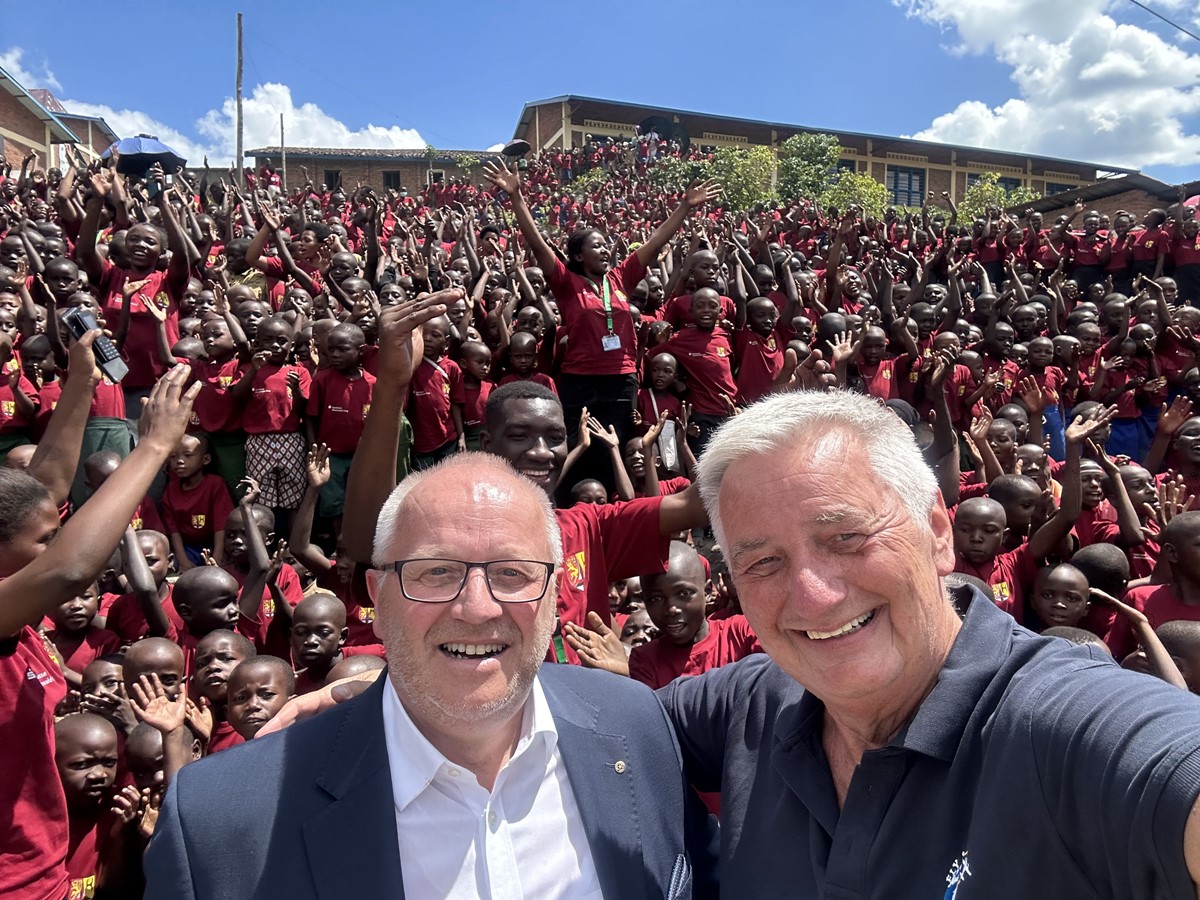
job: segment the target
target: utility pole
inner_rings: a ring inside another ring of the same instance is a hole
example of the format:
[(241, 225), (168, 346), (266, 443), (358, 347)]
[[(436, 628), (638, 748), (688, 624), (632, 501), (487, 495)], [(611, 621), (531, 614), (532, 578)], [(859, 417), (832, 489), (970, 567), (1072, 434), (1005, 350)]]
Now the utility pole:
[(288, 192), (287, 177), (287, 168), (286, 164), (287, 158), (284, 128), (284, 115), (280, 112), (280, 141), (281, 157), (282, 187), (285, 198)]
[(237, 183), (239, 187), (244, 186), (243, 141), (243, 110), (242, 91), (243, 69), (243, 38), (242, 15), (240, 11), (237, 15), (237, 56), (236, 79), (236, 153)]

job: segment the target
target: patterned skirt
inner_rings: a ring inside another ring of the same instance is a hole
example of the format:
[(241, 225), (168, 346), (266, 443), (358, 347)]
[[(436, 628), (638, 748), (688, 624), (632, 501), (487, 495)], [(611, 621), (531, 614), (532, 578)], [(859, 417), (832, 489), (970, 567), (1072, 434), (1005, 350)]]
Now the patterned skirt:
[(306, 462), (307, 444), (305, 437), (299, 433), (265, 433), (246, 435), (246, 474), (257, 481), (261, 487), (260, 503), (273, 508), (294, 509), (299, 506), (307, 486)]

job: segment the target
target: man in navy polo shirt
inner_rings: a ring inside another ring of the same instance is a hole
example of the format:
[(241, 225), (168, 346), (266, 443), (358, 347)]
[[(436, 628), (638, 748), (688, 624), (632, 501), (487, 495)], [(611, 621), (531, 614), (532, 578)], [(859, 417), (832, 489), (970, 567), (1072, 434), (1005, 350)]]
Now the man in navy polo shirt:
[(1196, 897), (1200, 863), (1200, 700), (1153, 678), (1122, 670), (1096, 651), (1029, 633), (971, 588), (953, 604), (941, 582), (955, 566), (950, 523), (934, 479), (901, 421), (866, 396), (801, 392), (778, 396), (751, 407), (716, 433), (699, 465), (700, 487), (748, 619), (768, 653), (672, 684), (659, 691), (678, 734), (690, 780), (701, 791), (722, 791), (722, 894), (730, 897), (957, 898)]

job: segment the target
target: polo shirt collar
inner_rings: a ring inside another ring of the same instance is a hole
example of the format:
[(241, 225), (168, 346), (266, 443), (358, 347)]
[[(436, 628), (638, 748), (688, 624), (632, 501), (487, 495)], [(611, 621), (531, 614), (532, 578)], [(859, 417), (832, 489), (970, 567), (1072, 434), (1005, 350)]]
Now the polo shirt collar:
[[(383, 690), (383, 725), (396, 811), (402, 811), (427, 790), (439, 776), (455, 766), (440, 751), (436, 749), (414, 723), (396, 693), (392, 682), (388, 678)], [(505, 769), (514, 764), (545, 765), (557, 748), (558, 735), (554, 720), (540, 682), (535, 678), (530, 693), (522, 710), (521, 738)]]

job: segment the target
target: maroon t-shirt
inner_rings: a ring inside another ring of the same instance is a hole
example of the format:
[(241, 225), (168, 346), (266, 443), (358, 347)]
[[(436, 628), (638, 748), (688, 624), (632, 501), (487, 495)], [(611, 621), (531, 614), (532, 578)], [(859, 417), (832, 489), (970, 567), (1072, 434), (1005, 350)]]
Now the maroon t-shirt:
[(1018, 623), (1022, 625), (1025, 594), (1032, 586), (1036, 573), (1036, 561), (1030, 552), (1028, 543), (1024, 543), (1014, 550), (998, 554), (990, 563), (977, 567), (958, 557), (954, 571), (979, 578), (992, 587), (996, 605), (1014, 617)]
[[(268, 364), (263, 366), (254, 376), (251, 395), (244, 409), (244, 429), (249, 434), (280, 433), (297, 433), (300, 429), (300, 416), (311, 388), (312, 377), (305, 367), (289, 364), (278, 366)], [(299, 390), (294, 392), (290, 385), (290, 375), (293, 371), (299, 374)]]
[(207, 432), (223, 432), (239, 430), (242, 425), (242, 406), (230, 395), (230, 388), (239, 381), (244, 373), (244, 365), (236, 356), (224, 362), (213, 361), (206, 359), (193, 360), (189, 362), (192, 372), (190, 382), (200, 381), (202, 388), (193, 405), (192, 424)]
[(461, 370), (458, 364), (448, 359), (441, 359), (435, 362), (425, 357), (417, 368), (411, 381), (408, 411), (414, 434), (413, 448), (416, 453), (431, 453), (455, 438), (455, 429), (451, 411), (453, 403), (464, 404), (466, 399)]
[(619, 347), (606, 351), (602, 342), (608, 334), (607, 320), (603, 300), (603, 285), (571, 272), (559, 259), (547, 276), (547, 281), (557, 301), (563, 320), (563, 328), (569, 335), (568, 346), (560, 370), (568, 374), (591, 375), (634, 374), (637, 370), (637, 341), (628, 301), (629, 291), (645, 277), (646, 268), (635, 253), (607, 273), (614, 334), (620, 341)]
[(709, 632), (703, 639), (690, 645), (680, 646), (663, 636), (632, 649), (629, 658), (629, 676), (657, 690), (678, 677), (698, 675), (710, 670), (739, 660), (753, 653), (764, 651), (744, 615), (733, 615), (726, 618), (708, 620)]
[[(179, 315), (177, 299), (168, 288), (169, 277), (166, 270), (152, 272), (146, 279), (147, 283), (130, 298), (130, 321), (123, 348), (122, 355), (128, 366), (129, 370), (122, 383), (126, 389), (150, 389), (167, 370), (158, 353), (158, 319), (149, 309), (147, 304), (153, 303), (166, 310), (166, 331), (169, 346), (173, 346), (180, 338), (178, 323)], [(101, 304), (106, 320), (115, 328), (120, 319), (123, 302), (122, 290), (127, 281), (139, 277), (104, 260), (99, 288), (103, 299)]]
[(765, 338), (746, 327), (735, 331), (733, 351), (739, 369), (736, 377), (737, 391), (736, 403), (742, 406), (748, 405), (767, 395), (782, 370), (784, 359), (784, 342), (777, 330)]
[[(135, 595), (131, 593), (122, 595), (114, 600), (107, 612), (105, 628), (116, 633), (123, 644), (130, 644), (149, 635), (149, 626)], [(186, 626), (174, 607), (171, 597), (171, 589), (169, 586), (167, 595), (161, 604), (168, 620), (169, 630), (163, 637), (177, 642), (180, 635), (186, 631)]]
[(98, 658), (117, 651), (121, 645), (121, 639), (113, 632), (106, 629), (90, 626), (80, 635), (59, 634), (56, 629), (48, 632), (46, 636), (55, 646), (63, 658), (65, 667), (77, 673), (82, 673), (87, 666)]
[(376, 378), (364, 370), (354, 379), (335, 369), (319, 369), (313, 377), (307, 407), (307, 415), (318, 420), (317, 441), (327, 445), (331, 453), (352, 454), (360, 441), (366, 416), (369, 410)]
[[(1148, 585), (1129, 590), (1124, 597), (1124, 602), (1142, 611), (1146, 616), (1151, 627), (1156, 629), (1167, 622), (1177, 620), (1200, 621), (1200, 606), (1185, 604), (1175, 592), (1170, 584)], [(1117, 615), (1105, 641), (1112, 651), (1118, 662), (1138, 648), (1137, 635), (1122, 617)]]
[(733, 352), (729, 333), (718, 325), (710, 331), (703, 331), (694, 326), (689, 326), (676, 334), (664, 344), (656, 346), (651, 352), (652, 356), (664, 352), (670, 352), (686, 372), (692, 406), (697, 413), (716, 416), (730, 415), (730, 409), (724, 398), (732, 402), (738, 391), (732, 373)]
[(212, 547), (215, 533), (224, 530), (227, 517), (233, 510), (233, 504), (225, 481), (217, 475), (205, 473), (199, 485), (191, 489), (185, 489), (177, 478), (170, 478), (162, 498), (162, 519), (168, 534), (179, 533), (185, 545), (196, 547)]

